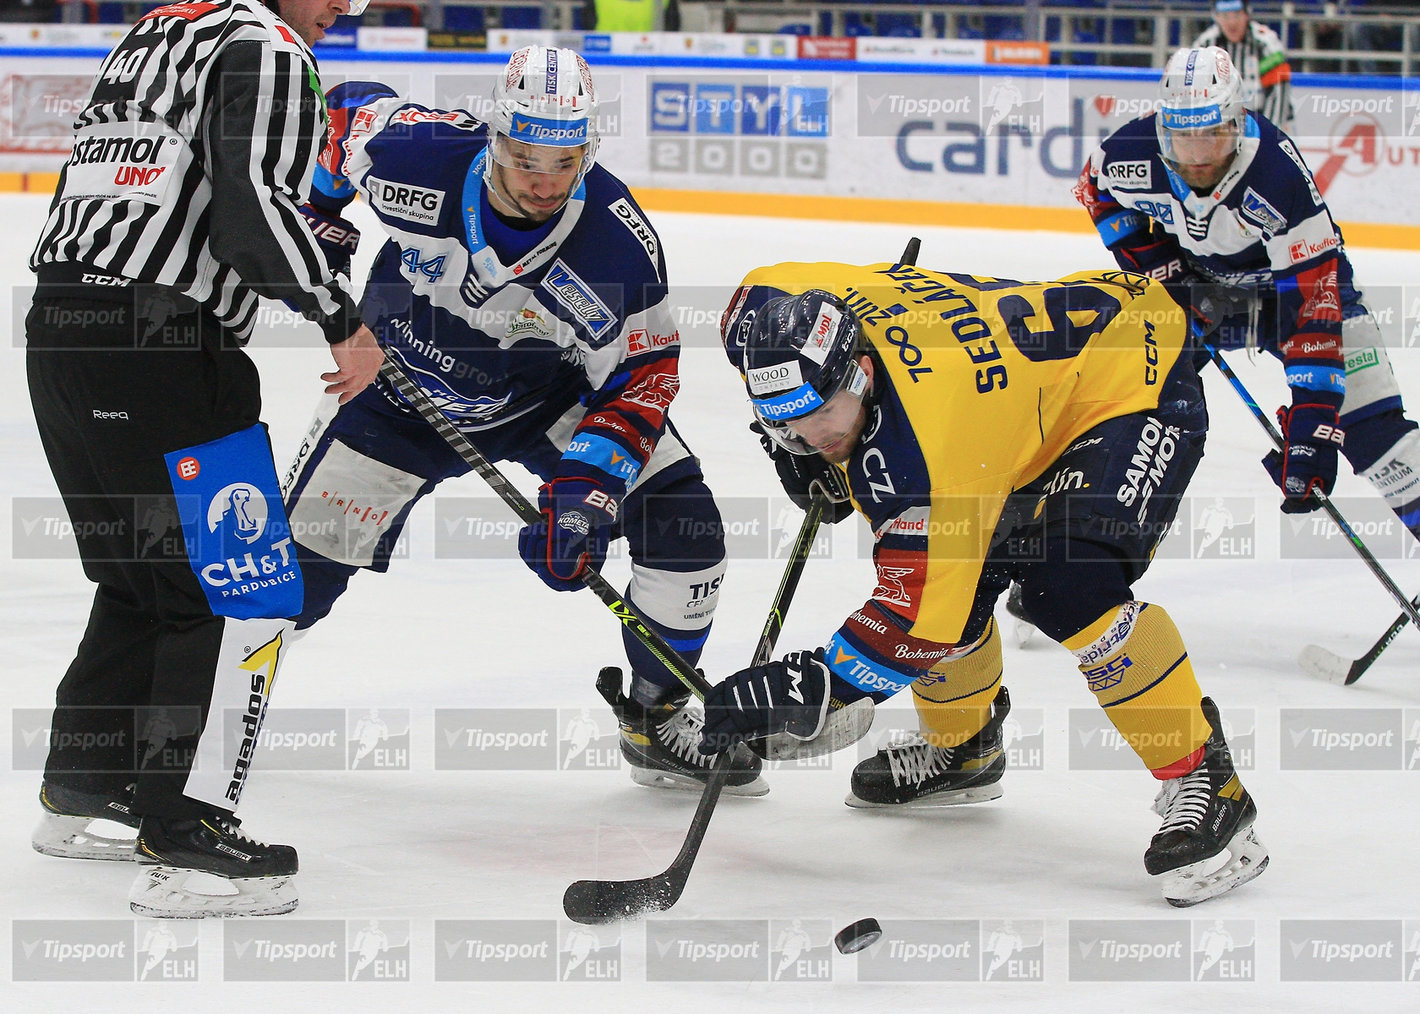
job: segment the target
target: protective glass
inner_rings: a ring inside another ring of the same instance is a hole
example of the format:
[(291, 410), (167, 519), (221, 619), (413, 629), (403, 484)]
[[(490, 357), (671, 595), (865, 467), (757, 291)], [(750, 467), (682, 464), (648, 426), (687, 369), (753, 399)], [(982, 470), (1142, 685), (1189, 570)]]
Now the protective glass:
[(830, 447), (847, 434), (856, 422), (868, 387), (867, 376), (855, 361), (836, 391), (824, 398), (807, 385), (773, 399), (753, 401), (754, 411), (766, 434), (779, 445), (794, 454), (809, 455), (818, 453), (819, 448)]
[(493, 137), (489, 146), (491, 156), (496, 163), (506, 168), (519, 171), (549, 175), (584, 172), (589, 168), (591, 146), (587, 143), (569, 147), (535, 144), (514, 140), (498, 132)]

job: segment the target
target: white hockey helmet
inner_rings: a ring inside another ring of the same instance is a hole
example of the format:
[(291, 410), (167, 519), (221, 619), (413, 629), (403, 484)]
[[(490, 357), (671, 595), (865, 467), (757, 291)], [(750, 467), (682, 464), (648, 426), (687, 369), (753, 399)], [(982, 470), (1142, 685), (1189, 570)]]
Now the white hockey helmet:
[(584, 148), (573, 190), (594, 164), (599, 141), (595, 123), (597, 100), (588, 64), (572, 49), (533, 45), (514, 52), (494, 86), (492, 111), (489, 119), (490, 157), (485, 164), (485, 180), (490, 179), (492, 162), (524, 171), (544, 171), (537, 162), (511, 157), (507, 140), (553, 149)]
[(1245, 111), (1240, 77), (1226, 50), (1215, 46), (1177, 50), (1169, 59), (1160, 86), (1161, 107), (1156, 119), (1156, 128), (1162, 156), (1168, 162), (1177, 163), (1172, 150), (1175, 132), (1214, 131), (1218, 128), (1231, 129), (1234, 137), (1234, 151), (1241, 147), (1245, 131)]

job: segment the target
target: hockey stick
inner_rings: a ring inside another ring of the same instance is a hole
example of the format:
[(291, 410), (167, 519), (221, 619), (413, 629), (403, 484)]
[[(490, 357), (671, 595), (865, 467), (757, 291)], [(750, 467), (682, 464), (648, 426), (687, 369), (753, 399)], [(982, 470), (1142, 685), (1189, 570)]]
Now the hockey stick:
[[(1420, 627), (1420, 597), (1411, 603), (1348, 523), (1330, 498), (1318, 489), (1313, 495), (1349, 541), (1356, 552), (1372, 573), (1402, 609), (1402, 615), (1376, 646), (1364, 656), (1365, 664), (1356, 663), (1346, 668), (1343, 660), (1331, 655), (1339, 664), (1329, 664), (1317, 653), (1332, 654), (1314, 646), (1305, 647), (1299, 658), (1299, 664), (1314, 675), (1336, 682), (1348, 685), (1355, 682), (1398, 633), (1406, 621), (1413, 621)], [(1281, 435), (1225, 361), (1216, 346), (1204, 344), (1213, 362), (1228, 380), (1279, 450), (1284, 449), (1285, 443)]]
[[(666, 870), (655, 876), (629, 881), (576, 881), (564, 892), (563, 907), (569, 918), (579, 923), (596, 924), (645, 913), (666, 910), (673, 906), (682, 893), (729, 772), (729, 751), (719, 756), (708, 778), (680, 851)], [(756, 647), (751, 665), (756, 665), (768, 660), (782, 628), (784, 615), (795, 591), (826, 506), (826, 499), (821, 492), (813, 497), (791, 553), (791, 557)], [(898, 263), (905, 265), (915, 265), (920, 248), (920, 238), (911, 236)]]
[[(579, 880), (568, 886), (563, 897), (563, 911), (572, 921), (584, 924), (597, 924), (669, 909), (677, 902), (682, 893), (730, 771), (733, 751), (725, 751), (718, 756), (704, 787), (681, 848), (666, 870), (653, 876), (632, 880)], [(803, 521), (788, 564), (755, 649), (751, 665), (760, 665), (769, 659), (783, 624), (783, 618), (797, 587), (825, 508), (824, 498), (816, 494)]]
[[(388, 355), (380, 369), (381, 374), (445, 440), (528, 525), (542, 521), (542, 515), (523, 495), (452, 423), (421, 388), (411, 380), (395, 360)], [(643, 619), (631, 604), (615, 591), (596, 569), (588, 568), (582, 577), (583, 584), (594, 592), (623, 625), (674, 675), (702, 700), (711, 685), (653, 629)]]
[[(1374, 644), (1361, 656), (1353, 660), (1346, 659), (1318, 645), (1306, 645), (1298, 658), (1302, 667), (1315, 676), (1345, 685), (1356, 682), (1371, 666), (1410, 622), (1409, 613), (1401, 613)], [(1420, 609), (1420, 595), (1410, 601), (1413, 607)]]

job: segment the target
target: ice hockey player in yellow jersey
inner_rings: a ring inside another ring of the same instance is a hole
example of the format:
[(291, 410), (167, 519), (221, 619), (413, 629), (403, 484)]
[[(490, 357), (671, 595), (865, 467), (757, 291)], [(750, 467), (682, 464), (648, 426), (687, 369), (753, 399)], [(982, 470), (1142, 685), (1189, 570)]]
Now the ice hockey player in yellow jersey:
[(742, 374), (772, 457), (792, 455), (798, 474), (822, 473), (824, 488), (844, 484), (875, 535), (876, 587), (822, 646), (735, 673), (709, 696), (702, 751), (715, 753), (738, 739), (838, 737), (851, 704), (911, 689), (922, 731), (856, 766), (849, 803), (855, 806), (947, 805), (996, 798), (1005, 764), (1000, 728), (1011, 703), (1002, 682), (1001, 640), (992, 613), (1012, 579), (1020, 581), (1031, 622), (1075, 654), (1088, 686), (1119, 733), (1162, 785), (1155, 806), (1164, 819), (1144, 858), (1171, 905), (1188, 906), (1230, 890), (1261, 873), (1268, 855), (1251, 830), (1257, 808), (1236, 775), (1215, 704), (1202, 696), (1179, 631), (1162, 606), (1136, 600), (1130, 587), (1145, 571), (1202, 454), (1207, 418), (1199, 376), (1184, 349), (1191, 322), (1161, 284), (1121, 270), (1081, 273), (1051, 282), (1015, 282), (892, 264), (779, 264), (750, 272), (721, 320), (726, 353)]

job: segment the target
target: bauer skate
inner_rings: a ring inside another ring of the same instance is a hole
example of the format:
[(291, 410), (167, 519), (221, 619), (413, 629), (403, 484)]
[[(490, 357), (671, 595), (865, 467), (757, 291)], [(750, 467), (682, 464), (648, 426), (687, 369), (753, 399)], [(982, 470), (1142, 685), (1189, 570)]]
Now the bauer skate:
[(967, 804), (999, 798), (1003, 793), (999, 783), (1006, 767), (1002, 726), (1010, 710), (1010, 697), (1003, 685), (993, 701), (989, 721), (975, 736), (954, 748), (935, 747), (919, 733), (910, 733), (857, 765), (852, 773), (851, 791), (844, 802), (855, 808), (897, 807), (920, 808)]
[(297, 850), (287, 845), (269, 845), (243, 834), (236, 819), (215, 814), (201, 819), (161, 819), (145, 816), (139, 829), (135, 859), (145, 865), (128, 894), (131, 910), (140, 915), (164, 918), (188, 918), (277, 915), (295, 910), (298, 900), (293, 880), (298, 870)]
[(1258, 876), (1267, 866), (1269, 855), (1252, 828), (1257, 814), (1255, 803), (1237, 776), (1227, 744), (1223, 738), (1218, 710), (1211, 699), (1204, 697), (1200, 706), (1213, 731), (1206, 743), (1202, 762), (1192, 773), (1164, 782), (1152, 808), (1165, 819), (1145, 852), (1145, 871), (1159, 879), (1165, 899), (1174, 907), (1188, 907), (1227, 892)]
[(32, 834), (32, 848), (43, 854), (66, 858), (129, 861), (134, 858), (134, 846), (139, 820), (132, 810), (134, 787), (131, 783), (120, 794), (91, 793), (70, 789), (52, 782), (42, 782), (38, 797), (43, 811), (40, 822)]
[[(620, 750), (629, 767), (633, 782), (646, 786), (700, 791), (716, 760), (715, 756), (702, 754), (698, 750), (704, 720), (702, 712), (689, 709), (689, 694), (647, 708), (622, 693), (622, 671), (614, 666), (600, 670), (597, 682), (598, 690), (617, 715), (620, 729)], [(761, 760), (744, 749), (734, 751), (730, 772), (723, 791), (729, 795), (758, 796), (768, 793), (768, 785), (760, 774)]]

